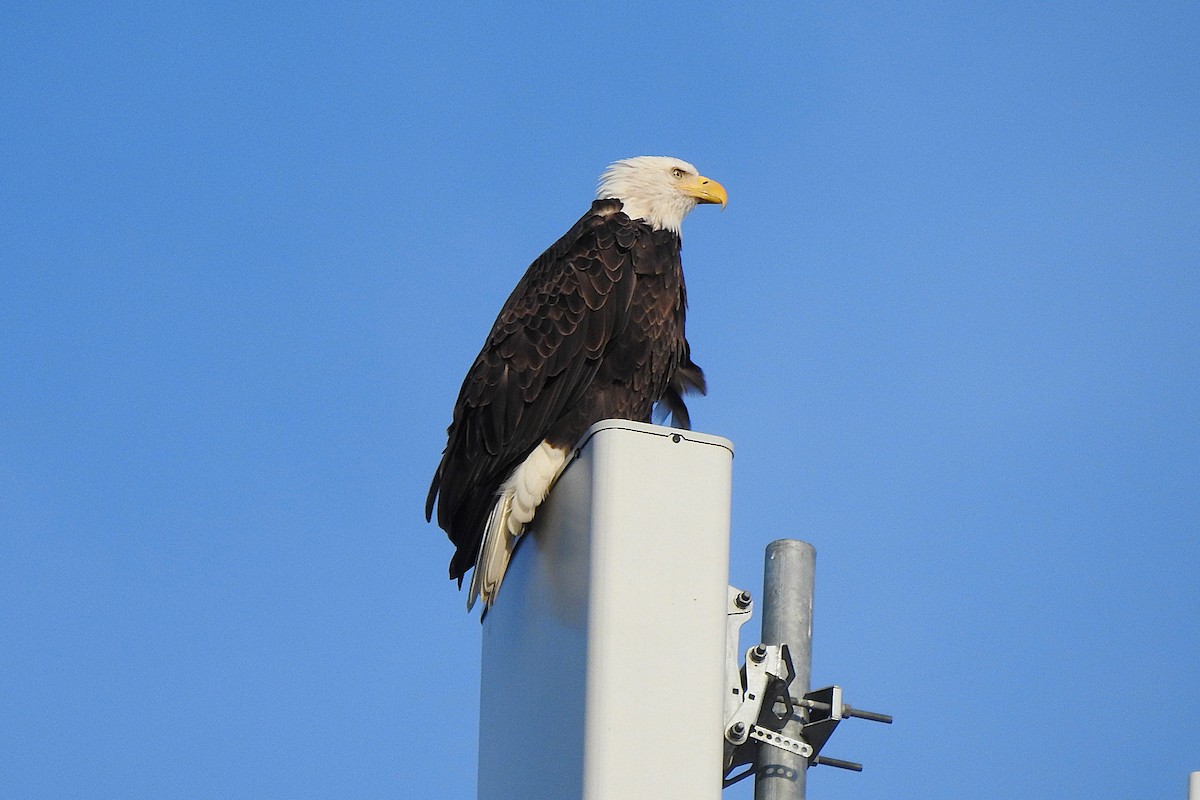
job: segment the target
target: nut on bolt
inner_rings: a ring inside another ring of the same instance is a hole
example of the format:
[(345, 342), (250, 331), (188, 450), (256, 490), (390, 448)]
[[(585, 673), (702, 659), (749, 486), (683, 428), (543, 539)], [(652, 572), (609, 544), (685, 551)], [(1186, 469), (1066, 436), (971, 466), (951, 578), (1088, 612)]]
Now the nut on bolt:
[(736, 739), (740, 739), (744, 735), (746, 728), (744, 721), (739, 721), (730, 726), (728, 731), (731, 736)]
[(768, 652), (766, 646), (761, 644), (751, 650), (750, 655), (751, 660), (756, 663), (761, 663), (766, 657)]
[(740, 609), (745, 609), (749, 607), (751, 602), (752, 596), (748, 590), (742, 590), (735, 598), (735, 605)]

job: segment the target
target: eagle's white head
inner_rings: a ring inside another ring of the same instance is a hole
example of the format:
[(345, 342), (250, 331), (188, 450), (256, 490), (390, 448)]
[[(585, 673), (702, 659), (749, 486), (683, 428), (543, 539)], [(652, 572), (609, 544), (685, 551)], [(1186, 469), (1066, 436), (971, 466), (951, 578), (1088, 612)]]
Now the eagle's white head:
[(619, 198), (623, 205), (623, 211), (632, 219), (643, 219), (656, 229), (668, 229), (678, 234), (683, 218), (699, 203), (720, 203), (723, 208), (727, 201), (726, 191), (718, 182), (700, 175), (694, 166), (677, 158), (658, 156), (641, 156), (617, 161), (610, 165), (600, 177), (597, 199)]

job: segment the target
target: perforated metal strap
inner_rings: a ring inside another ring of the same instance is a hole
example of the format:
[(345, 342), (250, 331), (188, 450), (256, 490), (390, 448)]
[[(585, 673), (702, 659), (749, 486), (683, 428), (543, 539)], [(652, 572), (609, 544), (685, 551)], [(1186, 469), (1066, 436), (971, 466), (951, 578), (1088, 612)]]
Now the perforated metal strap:
[(813, 748), (803, 741), (752, 725), (749, 732), (749, 737), (763, 743), (768, 744), (806, 758), (812, 756)]

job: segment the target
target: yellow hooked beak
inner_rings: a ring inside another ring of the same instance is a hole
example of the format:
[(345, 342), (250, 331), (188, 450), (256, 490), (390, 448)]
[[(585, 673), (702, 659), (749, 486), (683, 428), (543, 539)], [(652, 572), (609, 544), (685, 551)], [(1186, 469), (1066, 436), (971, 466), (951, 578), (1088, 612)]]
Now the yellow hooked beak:
[(685, 194), (696, 198), (699, 203), (719, 203), (724, 208), (727, 203), (727, 194), (725, 188), (719, 183), (706, 177), (698, 175), (686, 178), (680, 182), (679, 189)]

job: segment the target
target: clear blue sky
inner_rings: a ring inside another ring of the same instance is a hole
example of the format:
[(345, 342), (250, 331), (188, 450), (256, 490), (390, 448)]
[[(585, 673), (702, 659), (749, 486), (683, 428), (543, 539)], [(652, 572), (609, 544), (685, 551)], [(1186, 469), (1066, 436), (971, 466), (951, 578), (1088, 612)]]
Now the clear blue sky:
[(785, 3), (703, 3), (451, 10), (434, 4), (6, 4), (0, 23), (0, 796), (57, 798), (472, 797), (480, 630), (445, 573), (452, 547), (421, 513), (459, 382), (505, 296), (530, 260), (580, 216), (607, 162), (640, 153), (680, 155), (729, 188), (729, 209), (701, 208), (684, 223), (692, 347), (712, 390), (691, 405), (696, 427), (736, 442), (732, 582), (757, 589), (767, 542), (801, 536), (818, 547), (814, 683), (842, 683), (852, 704), (896, 714), (891, 729), (858, 722), (839, 731), (828, 754), (866, 762), (864, 774), (813, 770), (809, 796), (824, 798), (1181, 797), (1200, 757), (1200, 8), (1194, 3)]

